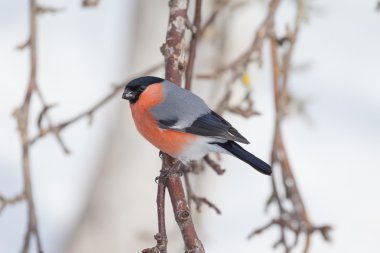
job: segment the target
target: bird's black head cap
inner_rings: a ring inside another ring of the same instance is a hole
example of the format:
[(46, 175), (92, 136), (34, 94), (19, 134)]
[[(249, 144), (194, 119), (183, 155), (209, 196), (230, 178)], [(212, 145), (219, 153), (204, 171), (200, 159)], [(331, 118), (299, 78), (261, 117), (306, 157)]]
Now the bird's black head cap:
[(141, 77), (134, 79), (127, 84), (124, 90), (122, 98), (128, 100), (133, 104), (134, 103), (138, 100), (140, 95), (149, 85), (157, 83), (160, 83), (164, 81), (164, 79), (152, 76), (143, 76), (145, 77)]

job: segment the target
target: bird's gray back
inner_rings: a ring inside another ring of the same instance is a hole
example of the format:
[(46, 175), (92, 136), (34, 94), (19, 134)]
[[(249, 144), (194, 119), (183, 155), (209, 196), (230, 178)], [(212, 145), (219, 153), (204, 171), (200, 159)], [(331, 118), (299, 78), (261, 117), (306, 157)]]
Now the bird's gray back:
[(181, 88), (169, 81), (165, 80), (162, 85), (163, 85), (164, 98), (163, 102), (151, 109), (151, 111), (157, 120), (174, 122), (173, 128), (179, 128), (177, 129), (185, 128), (189, 126), (200, 116), (208, 113), (211, 111), (202, 99), (189, 91)]

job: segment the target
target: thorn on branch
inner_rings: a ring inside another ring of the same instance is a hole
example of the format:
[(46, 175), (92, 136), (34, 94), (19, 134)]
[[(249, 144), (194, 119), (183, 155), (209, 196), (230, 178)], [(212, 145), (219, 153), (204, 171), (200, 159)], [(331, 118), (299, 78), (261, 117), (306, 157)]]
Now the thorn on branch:
[(52, 108), (58, 105), (56, 104), (52, 104), (50, 105), (45, 105), (39, 114), (37, 122), (37, 126), (40, 131), (42, 130), (42, 122), (45, 115), (46, 117), (47, 112)]
[(221, 214), (221, 210), (213, 203), (210, 201), (205, 197), (199, 197), (192, 194), (191, 199), (195, 203), (196, 207), (196, 210), (199, 212), (201, 212), (201, 208), (202, 204), (205, 204), (210, 208), (214, 210), (215, 210), (216, 213), (220, 215)]
[(96, 7), (98, 5), (99, 1), (100, 0), (83, 0), (82, 2), (82, 6), (85, 7)]
[[(57, 104), (48, 105), (38, 85), (35, 85), (35, 90), (38, 96), (43, 107), (43, 108), (40, 113), (37, 120), (37, 126), (39, 130), (40, 133), (44, 133), (49, 131), (42, 128), (42, 122), (45, 117), (48, 124), (48, 129), (52, 129), (53, 128), (53, 124), (51, 119), (48, 114), (50, 109), (56, 106)], [(65, 154), (69, 154), (71, 153), (69, 149), (65, 143), (64, 142), (59, 132), (63, 129), (59, 127), (55, 127), (53, 131), (54, 134), (58, 142), (62, 149)], [(33, 145), (34, 139), (28, 142)]]
[(22, 193), (11, 198), (7, 198), (0, 194), (0, 215), (2, 212), (7, 206), (16, 204), (24, 200), (25, 200), (25, 195), (26, 194)]
[(272, 221), (265, 225), (256, 229), (247, 236), (247, 239), (250, 239), (257, 235), (261, 234), (263, 232), (271, 227), (275, 224), (275, 222), (273, 219)]
[(268, 212), (268, 210), (271, 204), (274, 203), (274, 202), (276, 199), (274, 191), (270, 196), (266, 202), (265, 207), (265, 212)]
[(31, 42), (31, 38), (29, 37), (26, 41), (16, 46), (17, 51), (18, 50), (22, 50), (30, 46)]
[(142, 250), (142, 253), (166, 253), (167, 249), (167, 245), (168, 241), (166, 235), (162, 235), (159, 233), (158, 233), (154, 235), (155, 240), (157, 241), (157, 245), (155, 247)]
[(228, 107), (227, 110), (228, 111), (234, 114), (236, 114), (241, 116), (245, 118), (249, 118), (256, 115), (261, 115), (260, 113), (256, 111), (251, 107), (244, 108), (241, 106), (237, 106), (233, 107)]
[(191, 172), (195, 174), (199, 174), (203, 171), (205, 170), (205, 166), (203, 160), (199, 161), (194, 161), (189, 164), (189, 166), (185, 167), (185, 168), (187, 172)]
[(48, 13), (53, 14), (64, 11), (64, 8), (49, 7), (38, 5), (36, 10), (36, 14), (46, 14)]
[(277, 38), (276, 41), (279, 46), (283, 46), (285, 43), (290, 42), (290, 40), (289, 36), (285, 36), (281, 38)]
[(319, 231), (324, 239), (326, 241), (331, 242), (332, 240), (330, 233), (333, 229), (331, 226), (327, 225), (319, 227), (314, 227), (313, 230), (315, 231)]
[(221, 168), (220, 164), (219, 164), (212, 159), (211, 159), (209, 155), (207, 155), (202, 159), (219, 175), (220, 175), (224, 174), (226, 170)]
[[(260, 115), (260, 113), (255, 110), (253, 101), (251, 97), (251, 93), (252, 92), (248, 91), (243, 99), (239, 104), (239, 105), (232, 107), (231, 106), (227, 107), (227, 111), (231, 112), (232, 113), (237, 114), (245, 118), (249, 118), (255, 115)], [(246, 106), (243, 105), (247, 104), (246, 105)]]
[(197, 34), (197, 30), (198, 32), (196, 25), (191, 22), (188, 16), (187, 17), (185, 23), (186, 28), (189, 29), (192, 33), (193, 34)]
[(221, 212), (219, 208), (213, 203), (206, 198), (204, 197), (198, 197), (194, 192), (190, 183), (188, 171), (185, 171), (184, 176), (187, 193), (189, 208), (191, 211), (191, 202), (194, 202), (196, 206), (196, 210), (199, 212), (201, 212), (201, 208), (202, 204), (206, 204), (209, 208), (214, 209), (217, 214), (221, 214)]

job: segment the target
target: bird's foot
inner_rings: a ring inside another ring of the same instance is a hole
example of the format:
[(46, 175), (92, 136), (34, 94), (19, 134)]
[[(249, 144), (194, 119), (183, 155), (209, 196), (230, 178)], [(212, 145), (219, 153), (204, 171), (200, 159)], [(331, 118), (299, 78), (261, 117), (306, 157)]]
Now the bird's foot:
[(183, 165), (180, 161), (176, 161), (174, 165), (169, 168), (165, 168), (160, 170), (160, 175), (155, 178), (155, 182), (157, 183), (160, 181), (164, 181), (168, 178), (173, 175), (176, 175), (181, 177), (183, 174), (183, 172), (185, 165)]

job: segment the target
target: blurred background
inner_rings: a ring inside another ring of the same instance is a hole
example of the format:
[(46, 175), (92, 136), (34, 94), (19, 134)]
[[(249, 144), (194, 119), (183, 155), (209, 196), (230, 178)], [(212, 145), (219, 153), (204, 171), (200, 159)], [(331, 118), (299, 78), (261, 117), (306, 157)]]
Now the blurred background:
[[(333, 228), (331, 243), (324, 242), (320, 234), (313, 235), (310, 252), (374, 252), (379, 249), (380, 207), (379, 197), (380, 137), (380, 13), (376, 10), (377, 0), (354, 1), (309, 0), (305, 2), (307, 13), (295, 45), (288, 91), (305, 106), (301, 113), (294, 113), (283, 122), (283, 137), (299, 188), (311, 221), (315, 225), (330, 224)], [(159, 173), (161, 161), (158, 156), (158, 151), (138, 134), (132, 121), (128, 103), (121, 100), (121, 93), (94, 114), (91, 126), (87, 117), (62, 131), (62, 137), (72, 153), (68, 156), (64, 154), (53, 135), (49, 135), (34, 144), (30, 154), (32, 179), (39, 230), (45, 252), (83, 253), (90, 252), (138, 252), (155, 244), (153, 236), (157, 231), (155, 178)], [(112, 91), (113, 86), (163, 60), (159, 48), (165, 41), (169, 13), (166, 0), (152, 1), (100, 1), (96, 7), (84, 8), (79, 0), (60, 1), (38, 0), (40, 5), (64, 8), (62, 12), (41, 14), (37, 19), (38, 85), (48, 103), (57, 105), (48, 111), (53, 122), (61, 122), (85, 110)], [(254, 229), (267, 223), (276, 213), (275, 207), (264, 213), (265, 202), (271, 193), (270, 179), (255, 172), (247, 165), (232, 157), (222, 156), (221, 165), (228, 171), (220, 177), (208, 168), (199, 175), (192, 175), (191, 181), (197, 194), (205, 196), (221, 209), (222, 216), (203, 205), (201, 213), (194, 211), (195, 226), (207, 252), (282, 252), (271, 247), (278, 238), (279, 230), (276, 226), (249, 241), (246, 236)], [(18, 194), (23, 188), (21, 150), (16, 121), (11, 114), (23, 101), (30, 70), (28, 48), (21, 51), (15, 48), (29, 37), (29, 1), (0, 1), (0, 195), (10, 197)], [(195, 65), (195, 73), (211, 72), (219, 62), (228, 63), (250, 45), (256, 30), (267, 13), (268, 1), (247, 1), (238, 8), (225, 10), (216, 21), (215, 28), (208, 30), (199, 45)], [(262, 114), (248, 119), (229, 113), (224, 115), (252, 144), (246, 148), (269, 162), (273, 135), (274, 113), (270, 51), (269, 43), (265, 41), (262, 51), (262, 64), (248, 67), (255, 109)], [(23, 202), (5, 207), (0, 216), (0, 252), (20, 252), (27, 224), (27, 205)], [(215, 108), (219, 92), (217, 82), (193, 78), (193, 90)], [(183, 243), (168, 201), (166, 210), (168, 224), (169, 252), (182, 252)], [(275, 17), (280, 31), (294, 18), (296, 1), (282, 1)], [(36, 120), (41, 109), (40, 103), (35, 98), (31, 104), (30, 132), (33, 137), (38, 131)], [(210, 14), (218, 1), (203, 1), (203, 18)], [(225, 39), (215, 42), (215, 33), (222, 32)], [(165, 75), (162, 69), (153, 74), (159, 76)], [(30, 252), (37, 252), (33, 242)], [(301, 252), (303, 247), (297, 247), (294, 252)], [(245, 88), (239, 83), (237, 90)]]

